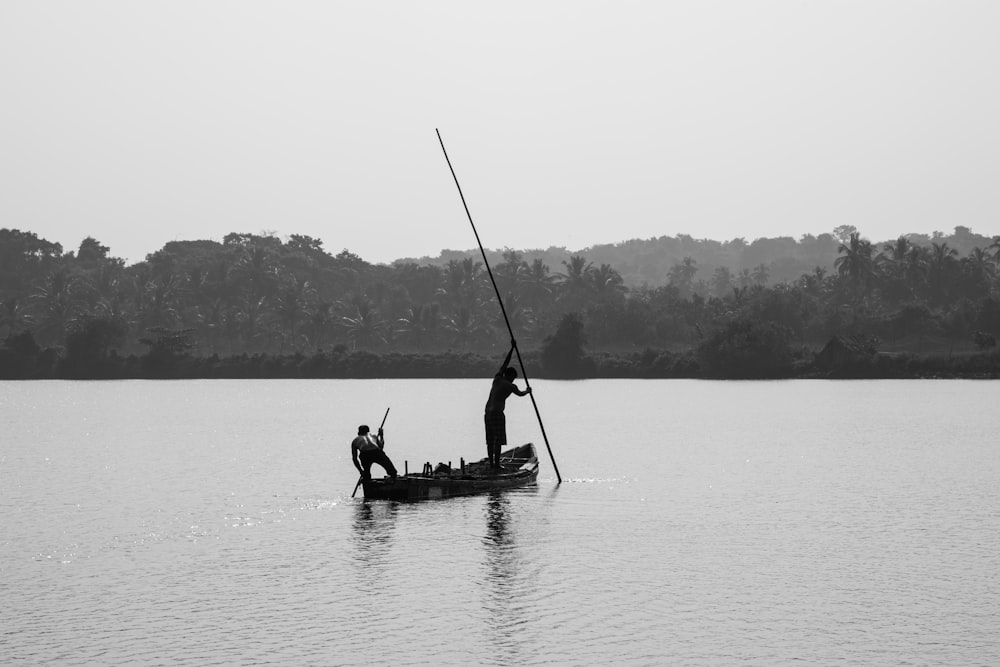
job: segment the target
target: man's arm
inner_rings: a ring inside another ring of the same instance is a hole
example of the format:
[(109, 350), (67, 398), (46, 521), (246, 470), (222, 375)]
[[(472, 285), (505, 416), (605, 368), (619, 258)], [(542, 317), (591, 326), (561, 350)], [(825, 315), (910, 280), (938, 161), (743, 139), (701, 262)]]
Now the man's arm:
[(363, 468), (358, 458), (358, 453), (359, 449), (357, 445), (352, 440), (351, 450), (352, 448), (352, 456), (353, 462), (358, 471), (363, 474)]
[(379, 447), (383, 449), (385, 444), (384, 437), (384, 433), (382, 428), (380, 426), (376, 437), (376, 441)]
[(522, 397), (531, 393), (531, 389), (530, 387), (526, 387), (526, 389), (522, 391), (515, 386), (517, 385), (513, 385), (514, 387), (514, 393)]

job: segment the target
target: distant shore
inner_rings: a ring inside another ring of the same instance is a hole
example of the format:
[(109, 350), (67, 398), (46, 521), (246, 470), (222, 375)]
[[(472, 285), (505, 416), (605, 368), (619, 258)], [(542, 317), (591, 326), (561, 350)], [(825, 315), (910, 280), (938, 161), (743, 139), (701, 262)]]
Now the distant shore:
[[(283, 355), (255, 354), (162, 357), (111, 354), (101, 359), (69, 363), (50, 348), (32, 356), (17, 358), (0, 356), (0, 379), (71, 379), (84, 380), (163, 379), (427, 379), (490, 378), (496, 370), (497, 360), (474, 353), (374, 353), (369, 351), (300, 353)], [(574, 370), (558, 373), (546, 372), (536, 351), (523, 354), (530, 379), (782, 379), (1000, 379), (1000, 352), (948, 356), (901, 353), (881, 353), (861, 358), (837, 360), (836, 364), (824, 363), (816, 353), (803, 352), (788, 365), (759, 368), (754, 372), (726, 372), (726, 368), (707, 370), (694, 351), (677, 352), (649, 349), (639, 352), (620, 354), (602, 352), (585, 355)]]

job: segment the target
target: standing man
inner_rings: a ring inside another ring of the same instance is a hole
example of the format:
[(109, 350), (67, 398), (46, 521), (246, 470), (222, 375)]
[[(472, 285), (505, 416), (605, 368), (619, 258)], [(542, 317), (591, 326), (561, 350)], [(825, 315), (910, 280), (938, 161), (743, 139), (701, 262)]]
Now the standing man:
[(530, 387), (523, 391), (516, 386), (513, 381), (517, 376), (517, 371), (509, 366), (512, 355), (516, 347), (516, 342), (512, 339), (511, 348), (498, 372), (494, 376), (488, 401), (485, 407), (484, 417), (486, 441), (489, 461), (492, 468), (500, 469), (500, 457), (501, 449), (507, 445), (506, 437), (504, 408), (507, 397), (513, 393), (519, 396), (524, 396), (531, 392)]
[(358, 429), (358, 436), (354, 438), (351, 445), (353, 461), (365, 482), (371, 479), (370, 471), (372, 464), (376, 463), (383, 467), (392, 479), (397, 478), (397, 472), (392, 462), (384, 452), (384, 436), (381, 426), (376, 437), (371, 436), (369, 426), (361, 425)]

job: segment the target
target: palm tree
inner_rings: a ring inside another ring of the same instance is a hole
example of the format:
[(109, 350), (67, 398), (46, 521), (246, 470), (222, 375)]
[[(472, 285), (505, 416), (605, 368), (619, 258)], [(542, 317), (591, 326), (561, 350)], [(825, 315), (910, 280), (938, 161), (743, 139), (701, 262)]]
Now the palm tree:
[(451, 317), (445, 320), (444, 328), (450, 332), (453, 344), (466, 351), (476, 346), (486, 335), (487, 329), (483, 324), (481, 318), (470, 309), (462, 307)]
[(912, 293), (924, 288), (927, 279), (927, 275), (929, 263), (929, 254), (926, 248), (913, 245), (910, 249), (906, 257), (905, 268), (905, 279)]
[(561, 262), (565, 268), (565, 273), (556, 274), (560, 280), (557, 296), (558, 310), (562, 312), (582, 312), (590, 301), (593, 294), (593, 286), (588, 277), (593, 268), (592, 264), (580, 255), (571, 255), (569, 260)]
[(520, 287), (523, 279), (528, 269), (527, 265), (523, 260), (523, 254), (515, 250), (508, 249), (503, 252), (504, 262), (497, 264), (493, 271), (497, 286), (501, 293), (516, 293)]
[(452, 311), (455, 312), (462, 307), (473, 309), (477, 304), (481, 290), (482, 279), (485, 274), (482, 263), (474, 261), (471, 257), (460, 260), (450, 260), (444, 268), (444, 285), (442, 289)]
[(50, 274), (42, 285), (38, 287), (32, 296), (32, 300), (37, 303), (40, 310), (40, 333), (57, 343), (62, 343), (65, 339), (67, 328), (76, 318), (82, 305), (80, 279), (75, 275), (70, 273), (65, 267)]
[(440, 304), (432, 302), (411, 307), (403, 318), (397, 320), (398, 332), (406, 343), (417, 349), (423, 349), (434, 341), (442, 327), (443, 321), (440, 311)]
[(888, 300), (898, 303), (906, 300), (912, 297), (913, 289), (908, 279), (909, 265), (909, 259), (916, 247), (904, 236), (900, 236), (895, 242), (886, 244), (874, 260), (876, 273), (882, 291)]
[(914, 246), (912, 242), (904, 236), (899, 236), (895, 242), (883, 245), (884, 256), (881, 252), (879, 257), (884, 257), (895, 264), (903, 263)]
[(680, 263), (675, 263), (668, 273), (668, 284), (672, 285), (677, 288), (679, 294), (682, 299), (687, 299), (691, 296), (693, 289), (694, 278), (698, 270), (697, 263), (691, 256), (685, 256)]
[(229, 344), (228, 348), (231, 353), (231, 345), (232, 341), (228, 336), (223, 336), (230, 308), (221, 298), (216, 298), (206, 303), (195, 306), (186, 321), (194, 324), (198, 334), (198, 339), (203, 349), (212, 352), (218, 352), (220, 339)]
[[(267, 308), (268, 300), (265, 296), (257, 299), (247, 296), (234, 314), (237, 329), (244, 351), (261, 347), (265, 348), (269, 347), (270, 337), (267, 327)], [(263, 340), (263, 346), (259, 345)]]
[(587, 280), (598, 298), (612, 298), (624, 295), (627, 290), (620, 274), (608, 264), (602, 263), (597, 269), (591, 269), (587, 275)]
[(137, 309), (137, 318), (142, 330), (146, 330), (154, 328), (171, 328), (180, 323), (181, 318), (177, 307), (180, 295), (183, 289), (184, 279), (172, 273), (167, 273), (160, 277), (150, 280), (143, 285), (142, 307)]
[(254, 245), (243, 247), (241, 255), (234, 268), (234, 272), (238, 279), (243, 282), (243, 287), (250, 299), (256, 301), (264, 297), (272, 296), (277, 288), (278, 282), (278, 268), (272, 252), (265, 247)]
[(837, 252), (842, 255), (835, 260), (834, 265), (841, 277), (846, 279), (852, 287), (855, 301), (860, 301), (867, 297), (874, 278), (874, 261), (872, 255), (872, 247), (870, 241), (861, 239), (859, 233), (855, 232), (850, 234), (849, 242), (840, 244)]
[(819, 296), (828, 288), (828, 282), (826, 278), (826, 269), (817, 266), (811, 274), (804, 274), (800, 280), (800, 284), (805, 292), (815, 297)]
[(751, 275), (755, 285), (766, 286), (770, 276), (769, 268), (765, 264), (761, 263), (754, 268)]
[(341, 323), (349, 340), (355, 348), (370, 348), (385, 344), (387, 340), (386, 324), (378, 312), (366, 297), (357, 297), (351, 300), (349, 314), (341, 317)]
[(7, 325), (7, 337), (13, 336), (17, 328), (30, 325), (33, 319), (26, 311), (21, 301), (16, 297), (11, 297), (3, 301), (3, 306), (0, 315), (3, 319), (3, 323)]
[(526, 305), (533, 310), (537, 309), (552, 297), (558, 281), (558, 276), (551, 274), (548, 266), (540, 259), (535, 259), (528, 267), (523, 279), (524, 281), (523, 294)]
[(295, 278), (293, 283), (285, 287), (279, 294), (275, 307), (275, 313), (283, 331), (282, 349), (286, 340), (294, 347), (296, 344), (297, 326), (302, 317), (306, 315), (309, 302), (315, 291), (308, 280)]
[(116, 295), (108, 298), (102, 297), (95, 305), (92, 311), (92, 315), (97, 318), (120, 321), (127, 326), (133, 325), (130, 314), (123, 299), (120, 296)]
[(514, 294), (508, 294), (504, 300), (504, 304), (507, 320), (504, 319), (503, 312), (497, 311), (495, 317), (492, 321), (496, 341), (502, 343), (508, 340), (510, 334), (507, 325), (509, 323), (511, 331), (517, 336), (531, 337), (533, 330), (531, 313)]
[(970, 264), (975, 268), (977, 272), (981, 273), (987, 278), (991, 280), (996, 277), (996, 260), (991, 256), (987, 250), (977, 247), (970, 252), (968, 257)]
[(733, 284), (733, 277), (729, 268), (725, 266), (720, 266), (715, 269), (712, 276), (711, 285), (712, 293), (719, 298), (723, 298), (729, 295)]
[(959, 267), (961, 271), (961, 295), (971, 299), (978, 299), (988, 295), (997, 275), (997, 268), (989, 251), (982, 248), (973, 248), (967, 257), (963, 257), (959, 263)]
[(558, 274), (562, 279), (562, 285), (571, 291), (576, 290), (586, 290), (587, 286), (587, 274), (593, 265), (582, 256), (578, 255), (572, 255), (568, 261), (563, 261), (562, 263), (566, 269), (565, 274)]
[(937, 243), (932, 242), (928, 267), (928, 281), (932, 299), (939, 304), (946, 303), (953, 289), (952, 283), (957, 272), (958, 268), (957, 250), (948, 246), (947, 242)]
[(325, 301), (319, 301), (311, 307), (307, 315), (307, 319), (303, 326), (303, 335), (311, 347), (320, 348), (330, 339), (334, 325), (333, 304)]
[(92, 308), (101, 299), (109, 300), (120, 296), (124, 271), (124, 260), (115, 258), (101, 260), (86, 272), (83, 284), (83, 290)]
[(939, 244), (931, 242), (931, 266), (932, 270), (939, 271), (944, 267), (952, 267), (957, 261), (958, 252), (956, 249), (949, 247), (947, 243), (943, 242)]

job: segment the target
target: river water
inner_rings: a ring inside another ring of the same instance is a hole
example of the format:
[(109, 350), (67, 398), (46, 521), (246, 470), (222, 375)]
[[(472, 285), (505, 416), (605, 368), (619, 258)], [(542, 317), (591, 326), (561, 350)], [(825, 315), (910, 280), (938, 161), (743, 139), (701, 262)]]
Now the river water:
[(362, 421), (376, 427), (388, 406), (387, 451), (399, 467), (484, 457), (481, 416), (489, 380), (347, 381), (0, 382), (0, 660), (3, 664), (492, 665), (998, 665), (1000, 657), (1000, 383), (987, 381), (769, 382), (639, 381), (533, 382), (537, 404), (564, 483), (558, 485), (529, 398), (510, 397), (507, 411), (510, 442), (536, 441), (543, 460), (538, 486), (490, 496), (401, 504), (351, 499), (356, 478), (348, 444)]

